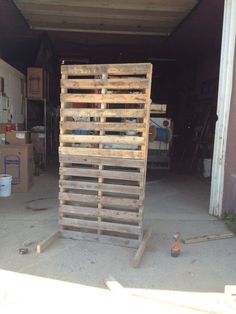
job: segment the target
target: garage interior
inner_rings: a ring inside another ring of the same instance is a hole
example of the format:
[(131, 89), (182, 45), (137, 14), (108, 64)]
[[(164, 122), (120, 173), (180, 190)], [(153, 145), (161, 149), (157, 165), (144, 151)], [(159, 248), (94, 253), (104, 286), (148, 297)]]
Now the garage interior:
[[(29, 191), (24, 193), (14, 193), (8, 198), (0, 198), (1, 212), (5, 222), (0, 228), (1, 238), (8, 241), (2, 247), (5, 253), (1, 263), (2, 268), (10, 270), (68, 281), (79, 282), (89, 286), (102, 286), (101, 277), (106, 276), (108, 269), (130, 288), (212, 292), (222, 292), (222, 283), (233, 283), (231, 262), (232, 256), (233, 239), (226, 240), (229, 244), (225, 249), (223, 241), (212, 244), (207, 243), (204, 247), (196, 246), (194, 254), (199, 257), (193, 258), (189, 249), (173, 272), (173, 261), (166, 262), (168, 256), (173, 234), (177, 231), (189, 237), (203, 234), (227, 232), (223, 223), (213, 217), (208, 216), (211, 178), (210, 172), (213, 155), (220, 59), (224, 4), (224, 0), (180, 0), (134, 1), (86, 1), (0, 0), (0, 58), (25, 76), (26, 85), (28, 68), (41, 68), (44, 72), (44, 95), (41, 100), (29, 99), (24, 93), (25, 106), (18, 121), (16, 115), (6, 123), (2, 123), (1, 130), (2, 134), (6, 124), (14, 130), (26, 130), (45, 134), (45, 141), (39, 154), (34, 153), (34, 183), (29, 183)], [(49, 249), (46, 256), (37, 256), (33, 250), (36, 244), (57, 229), (58, 158), (60, 103), (60, 66), (78, 64), (115, 64), (152, 63), (153, 67), (151, 98), (153, 104), (162, 104), (167, 108), (165, 113), (151, 113), (151, 120), (168, 122), (171, 127), (171, 138), (167, 140), (169, 149), (165, 161), (148, 162), (145, 208), (145, 226), (152, 226), (153, 231), (144, 265), (139, 279), (131, 268), (124, 272), (122, 264), (127, 264), (127, 252), (120, 248), (112, 248), (95, 243), (88, 244), (82, 241), (63, 240)], [(166, 279), (155, 266), (155, 258), (173, 275)], [(29, 248), (30, 254), (23, 260), (16, 250), (24, 245)], [(223, 270), (224, 276), (214, 276), (223, 263), (229, 265)], [(214, 272), (209, 273), (203, 268), (205, 264), (214, 264)], [(227, 250), (225, 255), (216, 259), (217, 250)], [(181, 279), (185, 271), (189, 279), (186, 283)], [(208, 277), (209, 281), (195, 279)], [(83, 252), (78, 261), (78, 251)], [(80, 275), (75, 279), (75, 273)], [(162, 249), (165, 253), (160, 255)]]

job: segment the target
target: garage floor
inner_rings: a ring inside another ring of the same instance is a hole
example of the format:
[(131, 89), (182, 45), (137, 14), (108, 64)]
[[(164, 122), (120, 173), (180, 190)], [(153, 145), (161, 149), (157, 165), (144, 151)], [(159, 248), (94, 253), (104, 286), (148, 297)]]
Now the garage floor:
[[(181, 292), (176, 299), (180, 302), (190, 302), (185, 293), (195, 292), (198, 297), (194, 299), (196, 310), (200, 305), (198, 298), (206, 295), (219, 301), (204, 303), (204, 310), (220, 313), (220, 308), (217, 302), (221, 302), (221, 294), (224, 290), (224, 285), (235, 284), (236, 280), (236, 238), (189, 245), (182, 244), (182, 255), (178, 258), (171, 258), (170, 253), (173, 233), (179, 231), (183, 238), (208, 234), (216, 234), (228, 232), (223, 222), (208, 215), (209, 190), (210, 186), (200, 180), (185, 176), (169, 174), (164, 176), (159, 180), (148, 182), (147, 187), (145, 214), (145, 225), (153, 227), (153, 234), (139, 269), (134, 269), (129, 265), (135, 253), (134, 249), (113, 246), (90, 242), (61, 239), (57, 240), (49, 249), (40, 255), (35, 252), (36, 244), (45, 238), (57, 229), (57, 202), (58, 180), (55, 170), (35, 178), (35, 183), (30, 192), (25, 194), (15, 194), (6, 199), (0, 198), (0, 212), (1, 216), (0, 225), (0, 269), (50, 278), (98, 288), (105, 288), (104, 280), (108, 275), (112, 275), (125, 287), (144, 295), (166, 299), (165, 291), (172, 291), (167, 294), (173, 300), (175, 294)], [(26, 245), (31, 251), (26, 255), (20, 255), (17, 250)]]

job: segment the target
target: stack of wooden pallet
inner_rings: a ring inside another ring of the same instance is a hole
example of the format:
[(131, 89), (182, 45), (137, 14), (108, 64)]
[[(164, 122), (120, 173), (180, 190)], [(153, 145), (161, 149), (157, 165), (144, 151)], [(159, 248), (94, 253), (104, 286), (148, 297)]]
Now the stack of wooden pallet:
[(60, 164), (59, 222), (61, 235), (68, 238), (95, 240), (132, 247), (137, 247), (143, 237), (143, 216), (148, 142), (150, 102), (150, 92), (152, 69), (151, 64), (116, 64), (114, 65), (62, 65), (61, 72), (61, 111), (59, 156)]

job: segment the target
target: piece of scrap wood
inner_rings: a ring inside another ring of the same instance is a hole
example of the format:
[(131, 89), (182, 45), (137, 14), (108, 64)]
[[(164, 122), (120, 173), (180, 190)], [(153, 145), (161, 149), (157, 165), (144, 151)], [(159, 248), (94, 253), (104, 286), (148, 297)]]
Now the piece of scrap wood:
[(57, 231), (55, 232), (46, 239), (41, 242), (37, 245), (37, 253), (41, 253), (48, 247), (56, 240), (59, 238), (60, 238), (60, 231)]
[(226, 239), (231, 238), (235, 236), (233, 233), (229, 233), (225, 234), (211, 235), (207, 235), (196, 237), (195, 237), (187, 239), (183, 239), (182, 242), (185, 244), (190, 244), (203, 242), (217, 240)]
[(121, 295), (125, 295), (127, 296), (129, 294), (127, 290), (113, 277), (112, 276), (108, 276), (104, 281), (105, 284), (109, 290), (113, 293)]
[(133, 267), (135, 268), (139, 267), (143, 254), (147, 245), (148, 241), (150, 238), (152, 233), (152, 229), (150, 227), (144, 234), (143, 240), (142, 240), (138, 249), (134, 257), (132, 264)]

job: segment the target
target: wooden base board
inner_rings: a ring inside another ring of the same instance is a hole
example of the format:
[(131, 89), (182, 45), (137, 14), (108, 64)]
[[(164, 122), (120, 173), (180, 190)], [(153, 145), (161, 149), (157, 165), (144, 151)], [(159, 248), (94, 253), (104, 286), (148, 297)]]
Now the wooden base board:
[(136, 268), (140, 266), (141, 260), (143, 255), (149, 239), (150, 239), (152, 233), (152, 229), (150, 227), (144, 234), (144, 236), (137, 251), (133, 260), (132, 265), (135, 269)]
[(135, 239), (131, 239), (112, 236), (106, 235), (91, 234), (87, 233), (68, 230), (60, 230), (55, 232), (46, 239), (41, 242), (37, 245), (37, 253), (41, 253), (47, 249), (54, 242), (58, 239), (61, 238), (78, 240), (82, 240), (98, 242), (126, 247), (134, 248), (138, 248), (140, 241)]

